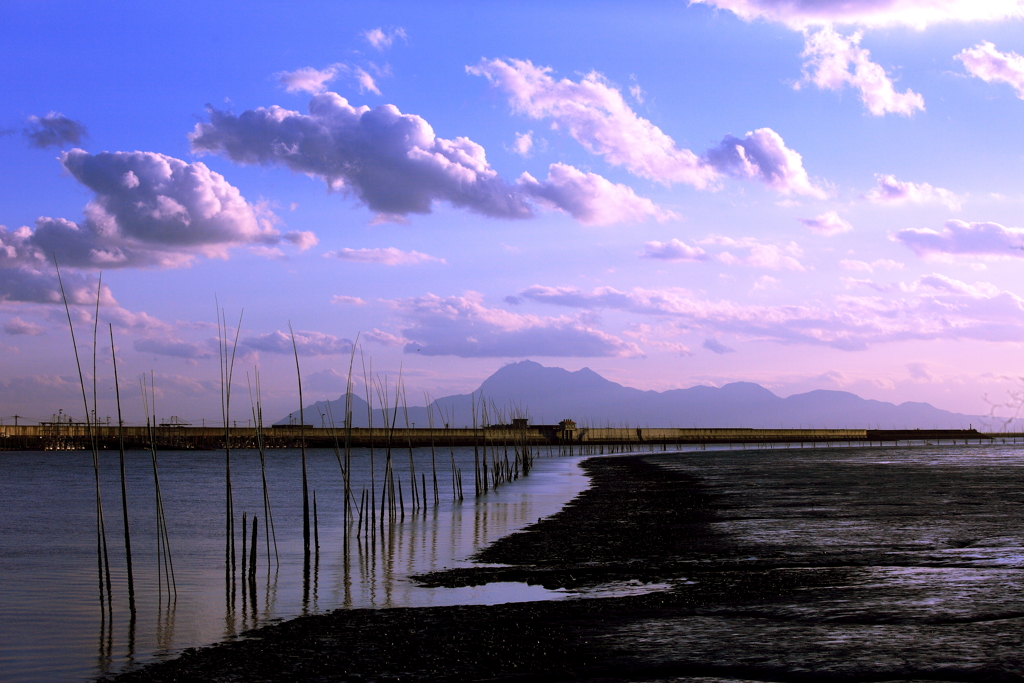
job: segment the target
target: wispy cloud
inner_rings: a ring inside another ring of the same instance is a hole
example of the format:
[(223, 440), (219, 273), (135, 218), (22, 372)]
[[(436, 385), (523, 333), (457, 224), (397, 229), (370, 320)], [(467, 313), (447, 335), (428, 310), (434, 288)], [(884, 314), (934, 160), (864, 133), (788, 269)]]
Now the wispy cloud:
[(6, 334), (13, 335), (26, 335), (33, 336), (42, 334), (46, 331), (44, 327), (35, 323), (25, 321), (18, 317), (14, 317), (4, 323), (3, 329)]
[(674, 238), (666, 242), (652, 241), (645, 243), (641, 257), (655, 259), (673, 261), (707, 261), (710, 257), (704, 250), (697, 246), (692, 246)]
[(878, 204), (885, 204), (896, 205), (910, 203), (921, 204), (934, 202), (943, 204), (955, 211), (961, 209), (961, 198), (951, 191), (941, 188), (934, 187), (927, 183), (917, 183), (897, 180), (894, 175), (888, 175), (878, 174), (877, 179), (877, 186), (863, 196), (867, 201)]
[(802, 224), (816, 234), (827, 236), (832, 236), (851, 231), (853, 227), (849, 222), (841, 218), (836, 211), (830, 211), (811, 219), (798, 219)]
[(146, 338), (134, 340), (133, 348), (139, 352), (193, 360), (213, 357), (213, 352), (209, 345), (169, 338)]
[(1013, 87), (1018, 97), (1024, 100), (1024, 57), (1015, 52), (1003, 53), (998, 51), (993, 43), (984, 41), (974, 47), (962, 51), (954, 57), (961, 61), (970, 74), (988, 83), (999, 82), (1006, 83)]
[[(351, 352), (352, 344), (351, 340), (315, 331), (296, 331), (294, 335), (295, 347), (300, 355), (315, 356), (344, 354)], [(271, 333), (243, 339), (240, 345), (259, 351), (290, 355), (294, 352), (291, 335), (278, 330)]]
[(911, 228), (898, 231), (892, 238), (911, 249), (919, 256), (932, 259), (946, 260), (955, 256), (967, 256), (991, 259), (1007, 259), (1024, 257), (1024, 228), (1009, 228), (993, 222), (977, 223), (968, 223), (957, 220), (947, 221), (941, 230)]
[(531, 156), (534, 146), (533, 133), (532, 129), (526, 133), (516, 133), (515, 137), (515, 141), (512, 146), (512, 151), (520, 156), (527, 157)]
[(723, 344), (718, 340), (714, 338), (706, 338), (702, 344), (702, 347), (716, 354), (722, 355), (736, 352), (736, 350)]
[(321, 94), (327, 91), (327, 84), (335, 80), (340, 76), (348, 76), (357, 87), (360, 93), (370, 92), (377, 95), (382, 94), (373, 76), (362, 67), (339, 63), (335, 63), (323, 69), (316, 69), (312, 67), (305, 67), (289, 72), (278, 72), (275, 76), (288, 93), (306, 92), (312, 94)]
[(52, 112), (43, 117), (33, 116), (28, 117), (28, 124), (22, 131), (30, 146), (41, 149), (52, 147), (58, 148), (73, 145), (78, 145), (88, 134), (86, 127), (80, 122), (73, 120), (55, 112)]
[(402, 336), (411, 340), (404, 348), (405, 352), (426, 355), (450, 355), (462, 357), (513, 357), (536, 356), (559, 357), (616, 357), (642, 355), (640, 349), (634, 344), (594, 328), (576, 316), (546, 317), (520, 314), (485, 306), (481, 295), (468, 292), (465, 296), (441, 297), (434, 295), (391, 301), (391, 306), (403, 320)]
[[(712, 235), (697, 242), (702, 245), (714, 245), (726, 248), (714, 256), (721, 262), (730, 265), (737, 265), (761, 268), (800, 271), (807, 270), (798, 259), (803, 256), (803, 250), (795, 241), (783, 244), (766, 243), (751, 237), (737, 239), (719, 235)], [(739, 257), (732, 252), (741, 252)]]
[(839, 261), (840, 268), (850, 271), (856, 271), (872, 273), (876, 270), (894, 270), (904, 268), (905, 264), (903, 263), (888, 259), (878, 259), (869, 263), (864, 261), (849, 259)]
[(375, 328), (363, 335), (367, 340), (385, 346), (393, 347), (402, 346), (410, 343), (409, 340), (401, 336), (395, 335)]
[(331, 298), (331, 303), (337, 304), (356, 305), (366, 305), (366, 301), (359, 297), (340, 295), (336, 295)]
[(921, 29), (931, 24), (949, 22), (993, 21), (1024, 16), (1024, 7), (1016, 0), (952, 0), (941, 2), (930, 0), (885, 0), (855, 3), (842, 0), (824, 0), (817, 2), (779, 2), (775, 0), (694, 0), (719, 8), (731, 11), (744, 20), (764, 19), (783, 23), (795, 29), (835, 24), (856, 24), (864, 26), (882, 26), (903, 25)]
[(407, 35), (403, 27), (394, 28), (386, 31), (379, 27), (373, 29), (365, 30), (362, 34), (369, 44), (378, 51), (382, 51), (390, 48), (396, 39), (407, 39)]
[(602, 287), (587, 291), (572, 287), (531, 286), (518, 295), (538, 302), (585, 309), (612, 309), (656, 317), (676, 326), (680, 334), (696, 332), (733, 335), (744, 339), (820, 345), (846, 350), (859, 350), (870, 345), (915, 339), (925, 340), (962, 338), (995, 341), (1019, 340), (1024, 332), (1024, 299), (987, 283), (968, 284), (939, 274), (933, 274), (899, 286), (894, 292), (862, 296), (841, 295), (824, 302), (775, 306), (746, 304), (732, 301), (702, 299), (680, 288), (618, 290)]
[(626, 102), (620, 90), (597, 72), (588, 73), (578, 82), (553, 79), (550, 68), (536, 66), (527, 60), (485, 59), (466, 69), (469, 73), (483, 76), (507, 93), (512, 111), (534, 119), (550, 119), (555, 127), (564, 130), (590, 152), (601, 156), (610, 164), (623, 167), (636, 176), (667, 184), (688, 184), (701, 189), (717, 187), (723, 174), (745, 179), (757, 180), (782, 193), (823, 196), (823, 192), (808, 179), (799, 154), (785, 147), (782, 137), (766, 127), (749, 133), (743, 138), (727, 137), (703, 157), (677, 145), (673, 139), (648, 120), (638, 116)]
[(923, 97), (909, 89), (902, 93), (896, 91), (893, 83), (881, 66), (871, 61), (869, 51), (859, 46), (862, 36), (861, 31), (843, 37), (829, 25), (813, 32), (805, 32), (804, 67), (804, 78), (795, 87), (811, 83), (822, 89), (840, 90), (847, 86), (855, 88), (870, 113), (877, 116), (893, 113), (910, 117), (917, 111), (923, 111), (925, 107)]
[(335, 258), (340, 260), (379, 264), (391, 266), (406, 265), (413, 265), (426, 262), (433, 262), (446, 263), (445, 259), (436, 257), (416, 251), (402, 251), (394, 247), (369, 249), (367, 248), (359, 249), (344, 248), (340, 250), (324, 253), (324, 258)]

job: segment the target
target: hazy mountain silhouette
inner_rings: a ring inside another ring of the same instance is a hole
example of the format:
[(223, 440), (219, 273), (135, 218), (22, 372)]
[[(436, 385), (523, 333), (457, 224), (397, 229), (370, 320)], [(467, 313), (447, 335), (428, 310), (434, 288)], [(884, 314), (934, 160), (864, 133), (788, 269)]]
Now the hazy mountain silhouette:
[[(487, 378), (473, 395), (454, 395), (435, 400), (434, 421), (438, 428), (447, 422), (460, 428), (472, 424), (471, 404), (483, 396), (488, 405), (490, 423), (500, 422), (500, 417), (493, 414), (492, 404), (509, 419), (514, 408), (529, 415), (532, 424), (553, 424), (566, 418), (594, 426), (805, 428), (942, 429), (993, 428), (991, 418), (953, 413), (920, 402), (893, 403), (864, 399), (850, 392), (818, 390), (782, 398), (756, 383), (738, 382), (718, 387), (698, 386), (661, 392), (637, 390), (608, 380), (588, 368), (572, 372), (556, 367), (545, 367), (531, 360), (506, 365)], [(322, 401), (305, 408), (306, 424), (331, 426), (330, 413), (336, 425), (344, 425), (344, 394), (335, 401)], [(366, 400), (353, 395), (353, 426), (368, 425)], [(419, 428), (429, 426), (426, 407), (408, 407), (408, 420)], [(389, 425), (396, 415), (376, 409), (373, 415), (374, 426)], [(405, 412), (399, 407), (395, 426), (405, 428)], [(297, 413), (277, 423), (299, 422)]]

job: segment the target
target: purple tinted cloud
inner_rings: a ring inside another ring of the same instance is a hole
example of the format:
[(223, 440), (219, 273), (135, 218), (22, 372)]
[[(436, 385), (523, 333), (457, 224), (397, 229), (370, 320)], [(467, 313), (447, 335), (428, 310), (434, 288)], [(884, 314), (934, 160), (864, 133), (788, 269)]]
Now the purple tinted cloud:
[(133, 341), (133, 348), (139, 352), (194, 360), (199, 359), (211, 358), (214, 354), (207, 345), (167, 338), (146, 338)]
[(645, 243), (641, 257), (646, 258), (673, 261), (705, 261), (711, 257), (701, 248), (697, 246), (691, 246), (675, 238), (667, 242), (652, 241)]
[[(295, 331), (295, 345), (300, 355), (315, 356), (344, 354), (351, 352), (352, 346), (351, 340), (315, 331)], [(280, 331), (270, 333), (242, 340), (239, 344), (258, 351), (291, 355), (293, 351), (292, 339), (291, 335)]]
[(466, 138), (446, 139), (437, 137), (429, 124), (419, 116), (403, 114), (391, 104), (374, 108), (354, 107), (336, 93), (329, 92), (313, 96), (308, 115), (275, 107), (248, 110), (239, 115), (210, 109), (210, 122), (198, 124), (189, 136), (194, 153), (218, 153), (240, 164), (283, 165), (295, 171), (319, 176), (332, 190), (348, 192), (379, 214), (429, 213), (435, 201), (444, 201), (491, 217), (528, 218), (533, 213), (523, 197), (499, 177), (487, 161), (483, 147)]
[(731, 11), (744, 20), (764, 19), (781, 22), (795, 29), (834, 24), (856, 24), (870, 26), (903, 25), (922, 28), (934, 23), (954, 21), (991, 21), (1024, 16), (1024, 8), (1017, 2), (974, 2), (970, 0), (956, 0), (949, 2), (935, 2), (931, 0), (869, 0), (865, 2), (850, 2), (846, 0), (695, 0), (715, 7)]
[(273, 246), (287, 240), (305, 248), (316, 242), (314, 235), (303, 233), (281, 234), (274, 226), (276, 219), (267, 209), (248, 203), (224, 177), (198, 162), (192, 164), (161, 154), (145, 152), (105, 152), (95, 156), (76, 148), (61, 155), (62, 165), (72, 176), (95, 193), (95, 199), (86, 206), (84, 222), (77, 223), (61, 218), (37, 218), (35, 229), (0, 230), (0, 265), (24, 265), (37, 268), (52, 262), (54, 253), (61, 265), (98, 268), (151, 267), (177, 267), (189, 265), (197, 255), (226, 258), (230, 248), (245, 245)]
[(963, 63), (968, 73), (989, 83), (998, 82), (1006, 83), (1013, 87), (1018, 97), (1024, 100), (1024, 57), (1012, 51), (1008, 53), (999, 52), (993, 43), (984, 41), (972, 48), (966, 49), (954, 57)]
[(736, 352), (736, 350), (725, 345), (715, 338), (706, 338), (702, 344), (702, 347), (716, 354), (722, 355)]
[(812, 183), (802, 163), (802, 155), (786, 147), (782, 138), (770, 128), (761, 128), (745, 135), (742, 139), (727, 134), (717, 147), (708, 150), (705, 155), (709, 164), (719, 172), (739, 178), (757, 180), (783, 194), (796, 194), (822, 198), (827, 196), (826, 192)]
[(1002, 259), (1024, 257), (1024, 229), (1005, 227), (997, 223), (967, 223), (956, 219), (946, 222), (942, 230), (922, 229), (905, 229), (897, 232), (892, 238), (911, 249), (920, 256), (928, 258), (940, 258), (961, 255)]
[(660, 318), (677, 327), (680, 333), (698, 332), (731, 335), (743, 338), (828, 346), (845, 350), (857, 350), (875, 344), (914, 339), (953, 339), (964, 338), (994, 341), (1018, 340), (1024, 332), (1024, 299), (986, 283), (969, 284), (934, 273), (909, 284), (902, 284), (891, 295), (836, 296), (829, 302), (786, 306), (752, 305), (733, 301), (700, 299), (687, 290), (677, 288), (651, 289), (635, 288), (627, 293), (606, 286), (588, 291), (570, 287), (531, 286), (519, 294), (524, 299), (576, 308), (593, 309), (607, 308)]
[(959, 197), (951, 191), (941, 188), (937, 188), (927, 183), (915, 183), (907, 181), (899, 181), (892, 175), (885, 175), (879, 174), (877, 178), (877, 185), (863, 197), (870, 202), (880, 204), (897, 204), (914, 203), (921, 204), (931, 202), (935, 202), (944, 204), (953, 210), (960, 210), (961, 202)]
[(849, 222), (843, 219), (834, 211), (830, 211), (811, 219), (798, 219), (802, 224), (816, 234), (827, 236), (832, 236), (850, 231), (854, 228)]
[(517, 183), (508, 183), (490, 166), (483, 147), (463, 136), (452, 140), (437, 137), (429, 124), (419, 116), (401, 113), (395, 106), (354, 107), (336, 93), (328, 92), (313, 96), (308, 115), (275, 107), (247, 111), (238, 115), (211, 109), (209, 123), (199, 123), (190, 135), (193, 152), (220, 154), (240, 164), (280, 165), (321, 178), (333, 190), (352, 195), (385, 220), (397, 220), (409, 214), (428, 214), (439, 200), (487, 216), (510, 219), (533, 217), (532, 202), (564, 211), (585, 224), (638, 221), (651, 216), (661, 219), (672, 216), (624, 186), (562, 164), (552, 164), (547, 179), (540, 181), (525, 173)]
[(718, 147), (710, 150), (702, 157), (687, 149), (679, 147), (673, 139), (648, 120), (636, 115), (619, 90), (597, 72), (588, 73), (579, 82), (551, 77), (551, 68), (539, 67), (526, 60), (485, 59), (466, 69), (471, 74), (483, 76), (507, 94), (513, 112), (535, 119), (549, 119), (560, 129), (564, 130), (591, 153), (602, 156), (608, 163), (625, 168), (634, 175), (668, 185), (682, 183), (701, 189), (715, 189), (722, 174), (759, 181), (784, 194), (825, 195), (808, 178), (799, 154), (787, 148), (779, 134), (765, 127), (747, 134), (742, 140), (728, 135)]
[(88, 135), (86, 127), (81, 123), (54, 112), (52, 112), (43, 117), (31, 116), (28, 120), (28, 124), (22, 131), (30, 146), (41, 149), (52, 147), (64, 147), (78, 144)]
[(403, 251), (393, 247), (388, 248), (360, 249), (344, 248), (340, 250), (324, 253), (324, 258), (335, 258), (339, 260), (379, 264), (391, 266), (406, 265), (413, 265), (426, 262), (433, 262), (446, 263), (445, 259), (431, 256), (427, 254), (415, 251)]
[(411, 341), (405, 347), (405, 352), (427, 355), (450, 355), (462, 357), (512, 357), (535, 356), (562, 357), (616, 357), (642, 355), (637, 346), (589, 326), (578, 317), (544, 317), (520, 314), (484, 306), (480, 295), (470, 293), (466, 296), (441, 298), (433, 295), (390, 302), (392, 307), (403, 320), (402, 336)]
[(44, 327), (35, 323), (25, 321), (18, 317), (14, 317), (4, 323), (3, 328), (4, 332), (10, 335), (28, 335), (33, 336), (42, 334), (46, 331)]
[(526, 172), (518, 180), (518, 187), (523, 193), (544, 206), (564, 211), (584, 225), (603, 225), (642, 222), (652, 217), (660, 221), (678, 217), (674, 213), (660, 208), (650, 200), (639, 196), (628, 186), (614, 183), (597, 174), (583, 172), (569, 165), (557, 163), (550, 166), (547, 178), (540, 182)]
[(805, 32), (804, 67), (804, 78), (796, 87), (806, 83), (812, 83), (822, 89), (841, 90), (848, 85), (857, 90), (864, 105), (873, 116), (882, 116), (888, 113), (910, 116), (925, 109), (923, 96), (909, 89), (901, 93), (896, 91), (894, 84), (881, 65), (871, 61), (869, 51), (859, 46), (863, 33), (856, 32), (848, 36), (842, 36), (829, 25), (813, 32)]

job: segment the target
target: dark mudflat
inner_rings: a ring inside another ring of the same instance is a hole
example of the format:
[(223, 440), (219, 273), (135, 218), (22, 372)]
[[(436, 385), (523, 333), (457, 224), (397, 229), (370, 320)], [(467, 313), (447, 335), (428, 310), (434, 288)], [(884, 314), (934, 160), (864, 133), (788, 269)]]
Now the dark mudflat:
[(116, 681), (561, 680), (764, 680), (791, 681), (1024, 680), (1022, 616), (1024, 609), (1017, 572), (998, 576), (993, 599), (963, 589), (959, 595), (972, 606), (960, 614), (919, 607), (930, 600), (927, 586), (880, 581), (860, 546), (850, 549), (847, 562), (841, 547), (824, 554), (812, 549), (792, 555), (771, 538), (754, 548), (730, 531), (729, 522), (756, 527), (759, 519), (743, 519), (746, 499), (754, 510), (768, 498), (806, 490), (815, 469), (781, 471), (771, 488), (740, 494), (657, 457), (598, 457), (583, 463), (593, 485), (560, 512), (481, 551), (480, 561), (510, 565), (446, 571), (418, 577), (426, 585), (453, 586), (512, 580), (582, 590), (623, 582), (665, 584), (662, 590), (640, 595), (498, 605), (341, 611), (295, 619), (248, 633), (246, 639), (188, 651), (176, 659), (115, 677)]

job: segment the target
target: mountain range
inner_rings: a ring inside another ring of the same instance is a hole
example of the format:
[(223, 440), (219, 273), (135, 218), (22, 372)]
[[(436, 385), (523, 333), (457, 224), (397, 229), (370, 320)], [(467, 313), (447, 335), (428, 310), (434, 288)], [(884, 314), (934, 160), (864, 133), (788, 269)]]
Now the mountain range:
[[(573, 372), (527, 360), (506, 365), (487, 378), (476, 392), (437, 398), (431, 405), (435, 427), (448, 423), (456, 427), (472, 426), (472, 405), (476, 403), (478, 415), (481, 395), (487, 403), (489, 424), (510, 420), (514, 411), (528, 416), (532, 424), (553, 424), (568, 417), (583, 425), (722, 428), (726, 427), (779, 428), (963, 429), (973, 426), (980, 429), (998, 429), (1002, 424), (991, 417), (954, 413), (920, 402), (890, 403), (862, 398), (846, 391), (817, 390), (782, 398), (756, 383), (736, 382), (719, 387), (697, 386), (660, 392), (635, 389), (608, 380), (587, 367)], [(344, 424), (345, 395), (333, 401), (320, 401), (304, 408), (305, 424), (319, 427)], [(352, 394), (353, 426), (364, 427), (370, 423), (365, 399)], [(430, 425), (427, 407), (408, 407), (408, 422), (420, 428)], [(393, 412), (386, 416), (379, 407), (373, 411), (373, 426), (383, 426), (396, 417)], [(297, 412), (283, 418), (275, 424), (299, 423)], [(395, 425), (405, 428), (404, 410), (399, 408)]]

